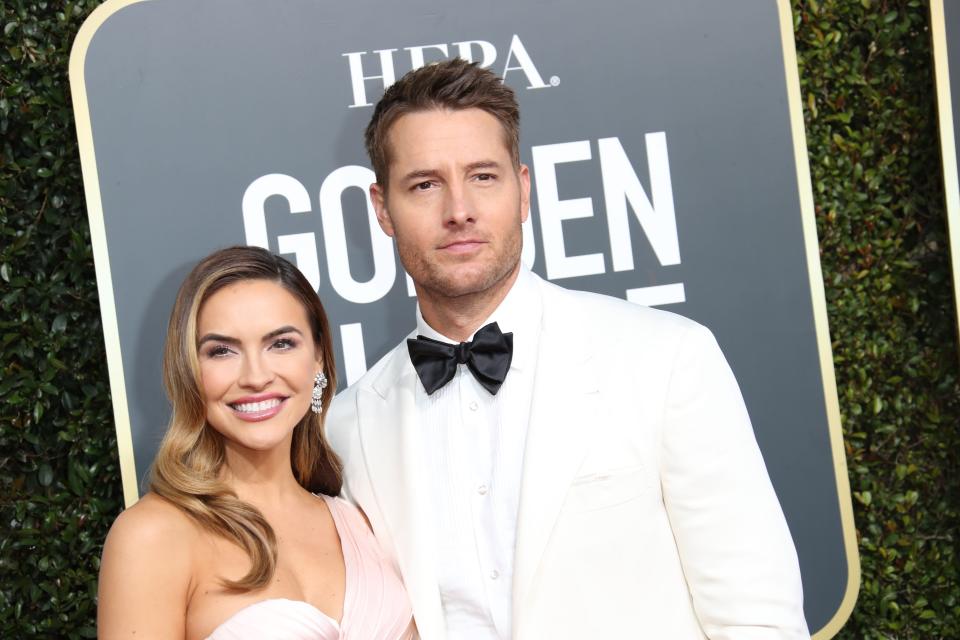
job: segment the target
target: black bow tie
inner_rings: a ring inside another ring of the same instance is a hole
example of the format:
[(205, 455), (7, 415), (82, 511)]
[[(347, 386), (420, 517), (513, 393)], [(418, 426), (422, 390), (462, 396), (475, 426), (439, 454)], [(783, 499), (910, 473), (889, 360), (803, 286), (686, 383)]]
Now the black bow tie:
[(488, 392), (495, 395), (503, 383), (510, 366), (512, 358), (513, 333), (502, 333), (496, 322), (484, 326), (476, 332), (472, 341), (462, 342), (457, 345), (446, 343), (421, 336), (407, 341), (410, 358), (428, 395), (433, 393), (454, 378), (458, 364), (466, 364), (476, 379)]

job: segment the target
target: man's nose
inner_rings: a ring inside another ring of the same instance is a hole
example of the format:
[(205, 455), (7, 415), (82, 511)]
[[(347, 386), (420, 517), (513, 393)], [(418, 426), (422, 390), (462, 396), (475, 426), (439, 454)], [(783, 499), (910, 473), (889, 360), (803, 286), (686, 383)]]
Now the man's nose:
[(476, 218), (476, 212), (474, 208), (474, 204), (464, 184), (461, 183), (457, 184), (449, 184), (447, 192), (446, 212), (445, 225), (453, 227), (475, 222)]

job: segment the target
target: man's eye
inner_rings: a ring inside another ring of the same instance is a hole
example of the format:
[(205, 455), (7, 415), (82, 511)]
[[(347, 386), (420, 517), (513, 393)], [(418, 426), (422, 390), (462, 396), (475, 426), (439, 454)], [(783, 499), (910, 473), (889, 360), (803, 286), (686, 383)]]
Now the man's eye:
[(477, 174), (476, 178), (481, 181), (487, 181), (495, 179), (495, 175), (488, 173), (480, 173), (482, 174)]
[(433, 182), (427, 181), (425, 182), (417, 183), (414, 187), (415, 190), (424, 191), (429, 190), (433, 186)]

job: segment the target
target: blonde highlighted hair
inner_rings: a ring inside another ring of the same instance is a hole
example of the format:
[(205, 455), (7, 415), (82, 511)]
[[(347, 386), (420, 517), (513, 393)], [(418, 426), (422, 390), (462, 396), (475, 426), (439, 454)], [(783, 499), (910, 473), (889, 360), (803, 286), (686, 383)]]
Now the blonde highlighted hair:
[(152, 468), (150, 489), (181, 509), (205, 529), (239, 545), (250, 557), (251, 567), (245, 576), (235, 581), (223, 580), (227, 589), (250, 590), (266, 586), (276, 569), (277, 547), (274, 531), (257, 508), (241, 500), (219, 477), (225, 460), (222, 436), (207, 423), (201, 386), (198, 353), (197, 319), (205, 301), (216, 292), (235, 283), (253, 280), (263, 280), (277, 283), (302, 304), (308, 317), (314, 343), (321, 357), (329, 383), (322, 396), (323, 415), (308, 411), (294, 429), (291, 448), (291, 463), (297, 482), (309, 491), (334, 496), (339, 494), (342, 484), (341, 463), (324, 438), (323, 419), (336, 388), (336, 372), (327, 317), (318, 297), (302, 273), (291, 263), (261, 248), (239, 246), (220, 250), (203, 259), (188, 275), (180, 288), (171, 314), (164, 348), (163, 377), (165, 388), (172, 405), (172, 415)]

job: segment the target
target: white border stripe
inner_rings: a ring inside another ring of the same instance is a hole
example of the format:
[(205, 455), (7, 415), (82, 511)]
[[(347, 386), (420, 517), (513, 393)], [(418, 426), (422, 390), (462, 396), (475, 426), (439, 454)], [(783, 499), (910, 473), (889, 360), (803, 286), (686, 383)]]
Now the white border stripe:
[(69, 61), (69, 74), (83, 178), (103, 329), (125, 505), (130, 508), (139, 498), (138, 483), (121, 352), (118, 325), (99, 182), (84, 73), (87, 52), (94, 35), (107, 19), (122, 9), (143, 0), (109, 0), (94, 10), (81, 27), (74, 42)]
[(820, 262), (814, 203), (802, 106), (802, 102), (791, 7), (788, 0), (778, 0), (781, 27), (786, 86), (794, 148), (806, 259), (808, 264), (810, 292), (816, 333), (826, 410), (848, 573), (848, 579), (843, 598), (837, 610), (828, 622), (813, 634), (813, 640), (826, 640), (836, 635), (849, 618), (855, 604), (861, 579), (860, 565), (847, 468), (829, 329), (824, 286)]
[(647, 306), (662, 306), (671, 304), (682, 303), (686, 301), (684, 287), (683, 283), (651, 286), (626, 290), (626, 297), (629, 302)]
[(958, 172), (956, 150), (956, 140), (953, 121), (952, 95), (950, 85), (948, 57), (948, 45), (946, 33), (944, 5), (942, 0), (931, 0), (930, 6), (932, 47), (933, 53), (943, 174), (947, 223), (949, 238), (955, 301), (955, 318), (958, 324), (958, 337), (960, 337), (960, 176)]

